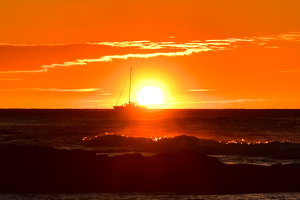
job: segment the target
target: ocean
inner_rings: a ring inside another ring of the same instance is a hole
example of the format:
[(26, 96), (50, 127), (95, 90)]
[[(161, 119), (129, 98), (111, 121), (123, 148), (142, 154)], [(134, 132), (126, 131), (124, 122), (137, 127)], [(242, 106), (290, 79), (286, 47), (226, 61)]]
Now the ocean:
[(250, 200), (257, 199), (268, 200), (272, 199), (289, 200), (298, 200), (300, 196), (300, 193), (265, 193), (243, 194), (239, 194), (231, 195), (233, 194), (221, 195), (184, 195), (169, 193), (108, 193), (102, 194), (96, 193), (84, 194), (81, 193), (77, 194), (0, 194), (0, 200), (103, 200), (101, 199), (110, 200), (168, 200), (172, 199), (181, 200), (222, 200), (226, 199), (231, 200)]
[[(92, 151), (99, 155), (107, 155), (111, 157), (124, 154), (140, 154), (146, 157), (150, 157), (159, 153), (175, 153), (184, 149), (188, 149), (214, 157), (223, 163), (232, 165), (243, 164), (250, 164), (262, 166), (270, 166), (276, 164), (300, 164), (300, 110), (260, 109), (182, 109), (152, 110), (149, 114), (141, 116), (120, 116), (110, 109), (0, 109), (0, 146), (24, 146), (53, 147), (57, 149), (73, 150), (78, 149)], [(221, 195), (191, 195), (181, 195), (169, 193), (158, 194), (130, 193), (119, 194), (113, 193), (109, 194), (64, 194), (55, 195), (51, 194), (33, 195), (33, 199), (147, 199), (165, 199), (169, 198), (184, 199), (224, 199), (251, 199), (255, 197), (261, 199), (297, 199), (300, 193), (276, 193)], [(0, 194), (0, 199), (28, 199), (28, 194)]]

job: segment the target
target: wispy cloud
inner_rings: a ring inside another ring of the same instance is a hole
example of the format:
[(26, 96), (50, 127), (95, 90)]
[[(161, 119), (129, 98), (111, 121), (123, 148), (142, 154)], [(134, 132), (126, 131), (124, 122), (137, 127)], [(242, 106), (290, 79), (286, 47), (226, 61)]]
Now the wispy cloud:
[(112, 61), (115, 59), (123, 59), (125, 60), (131, 58), (148, 58), (160, 56), (181, 56), (192, 55), (190, 54), (206, 51), (210, 51), (210, 49), (188, 49), (184, 51), (174, 52), (162, 53), (158, 53), (138, 54), (134, 54), (116, 55), (112, 55), (104, 56), (100, 58), (96, 59), (81, 59), (74, 61), (69, 62), (65, 62), (61, 64), (57, 64), (45, 65), (41, 67), (44, 69), (33, 71), (14, 71), (2, 72), (5, 73), (12, 73), (29, 72), (33, 73), (34, 72), (44, 72), (48, 71), (48, 68), (61, 67), (70, 66), (83, 65), (87, 65), (88, 63), (99, 62), (107, 62)]
[(255, 102), (268, 101), (273, 101), (276, 99), (236, 99), (232, 100), (227, 100), (211, 101), (205, 101), (189, 102), (174, 102), (174, 104), (198, 104), (215, 103), (219, 104), (234, 103), (251, 102)]
[(99, 90), (99, 88), (91, 88), (75, 89), (66, 89), (50, 88), (20, 88), (16, 89), (1, 89), (0, 91), (21, 91), (38, 92), (93, 92)]
[(65, 89), (49, 88), (34, 88), (30, 91), (46, 91), (61, 92), (91, 92), (99, 90), (98, 88), (91, 88), (75, 89)]
[(101, 93), (100, 95), (104, 96), (108, 96), (112, 94), (113, 93)]
[(0, 78), (0, 81), (10, 81), (23, 80), (21, 78)]
[(97, 45), (105, 45), (115, 47), (136, 47), (140, 49), (182, 49), (180, 50), (189, 49), (207, 49), (205, 48), (212, 49), (216, 47), (214, 46), (225, 46), (230, 45), (230, 43), (221, 41), (219, 42), (203, 42), (199, 41), (185, 42), (172, 42), (168, 41), (162, 42), (153, 42), (145, 40), (146, 41), (135, 41), (115, 42), (108, 42), (94, 43), (90, 43), (88, 44)]
[(236, 100), (231, 100), (215, 101), (209, 101), (205, 102), (205, 101), (202, 103), (222, 103), (220, 104), (225, 103), (235, 103), (250, 102), (254, 102), (269, 101), (274, 101), (274, 99), (234, 99)]
[(300, 42), (300, 32), (291, 32), (287, 33), (274, 35), (264, 35), (253, 37), (254, 41), (261, 40), (259, 41), (263, 41), (265, 42), (278, 40), (281, 41)]
[[(0, 74), (12, 74), (17, 73), (15, 74), (20, 73), (32, 73), (45, 72), (49, 70), (47, 68), (51, 66), (41, 66), (42, 69), (38, 70), (20, 70), (4, 71), (0, 71)], [(63, 66), (65, 65), (60, 65)]]
[(291, 41), (295, 41), (299, 42), (300, 40), (300, 32), (291, 32), (289, 33), (281, 34), (280, 33), (279, 38), (283, 38), (281, 39)]
[(283, 70), (277, 72), (281, 73), (300, 73), (300, 69), (295, 69), (297, 70)]
[[(238, 44), (245, 43), (250, 43), (256, 45), (264, 46), (266, 48), (277, 48), (279, 47), (273, 44), (269, 46), (268, 42), (277, 40), (280, 41), (285, 41), (300, 42), (300, 32), (290, 32), (282, 34), (274, 35), (263, 35), (252, 37), (236, 38), (214, 39), (202, 41), (198, 40), (187, 41), (181, 42), (167, 41), (159, 42), (154, 42), (146, 40), (140, 41), (105, 42), (95, 43), (89, 43), (83, 44), (89, 46), (95, 46), (112, 47), (117, 49), (124, 48), (128, 48), (128, 53), (123, 54), (115, 54), (105, 55), (98, 58), (88, 59), (75, 59), (60, 63), (54, 63), (47, 65), (41, 65), (39, 69), (31, 70), (12, 70), (0, 71), (0, 74), (9, 73), (32, 73), (47, 72), (49, 68), (72, 66), (87, 65), (88, 63), (99, 62), (108, 62), (112, 61), (116, 59), (143, 58), (151, 58), (161, 56), (188, 56), (194, 53), (198, 53), (210, 51), (217, 51), (231, 49), (237, 47)], [(45, 45), (37, 45), (15, 44), (5, 44), (1, 43), (0, 46), (30, 46), (28, 47), (37, 46), (60, 46), (71, 45), (69, 44), (57, 44), (53, 45), (49, 44)], [(129, 53), (131, 50), (135, 50), (135, 52), (140, 51), (139, 53)], [(152, 52), (149, 53), (150, 49)]]
[(203, 92), (216, 91), (212, 89), (190, 89), (186, 91), (193, 92)]
[(99, 103), (103, 101), (101, 100), (92, 100), (90, 101), (77, 101), (75, 102), (86, 103)]
[(20, 44), (4, 43), (0, 43), (0, 46), (12, 46), (25, 47), (29, 47), (44, 46), (63, 46), (68, 45), (75, 44), (77, 43), (64, 43), (48, 44)]
[(95, 59), (79, 59), (74, 61), (70, 61), (61, 63), (56, 63), (48, 65), (44, 65), (40, 67), (42, 68), (38, 70), (24, 70), (4, 71), (0, 71), (0, 74), (21, 73), (30, 73), (47, 72), (49, 68), (60, 67), (74, 66), (83, 65), (87, 65), (88, 63), (99, 62), (109, 62), (114, 60), (115, 59), (123, 59), (125, 60), (131, 58), (149, 58), (161, 56), (183, 56), (190, 55), (194, 53), (196, 53), (214, 50), (209, 48), (203, 47), (200, 48), (191, 48), (189, 49), (185, 48), (181, 51), (171, 52), (163, 52), (139, 54), (133, 54), (115, 55), (111, 55), (103, 56), (99, 58)]
[(223, 44), (221, 43), (229, 44), (239, 42), (252, 42), (256, 39), (250, 37), (247, 37), (243, 38), (233, 38), (219, 39), (209, 40), (205, 40), (207, 43), (212, 44)]

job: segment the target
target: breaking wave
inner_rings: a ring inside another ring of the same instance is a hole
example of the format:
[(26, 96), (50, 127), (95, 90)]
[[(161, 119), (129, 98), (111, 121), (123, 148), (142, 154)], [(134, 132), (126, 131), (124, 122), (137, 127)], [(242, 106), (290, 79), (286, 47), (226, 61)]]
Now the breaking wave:
[(105, 152), (121, 151), (150, 152), (156, 153), (161, 152), (177, 152), (183, 149), (188, 149), (208, 155), (232, 155), (255, 156), (267, 156), (280, 159), (300, 159), (300, 143), (294, 143), (289, 141), (251, 142), (243, 140), (238, 141), (234, 140), (228, 141), (219, 141), (208, 139), (202, 139), (192, 136), (183, 135), (172, 137), (161, 137), (157, 138), (153, 137), (129, 137), (121, 135), (107, 133), (102, 135), (92, 136), (82, 138), (84, 147), (92, 147), (99, 150), (100, 149)]

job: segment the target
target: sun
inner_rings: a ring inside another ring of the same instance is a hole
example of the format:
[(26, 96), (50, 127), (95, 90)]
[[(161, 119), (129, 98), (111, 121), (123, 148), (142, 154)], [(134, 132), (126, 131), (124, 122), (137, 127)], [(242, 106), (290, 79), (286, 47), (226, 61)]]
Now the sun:
[(162, 91), (162, 90), (155, 86), (149, 85), (141, 88), (137, 93), (136, 97), (139, 104), (146, 105), (158, 105), (163, 103), (164, 99), (164, 95)]

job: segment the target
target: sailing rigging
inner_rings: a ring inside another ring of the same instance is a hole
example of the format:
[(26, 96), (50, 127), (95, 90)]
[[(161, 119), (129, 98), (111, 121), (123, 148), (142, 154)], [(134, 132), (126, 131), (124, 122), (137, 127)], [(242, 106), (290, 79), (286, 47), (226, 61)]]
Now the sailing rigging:
[[(131, 92), (132, 76), (132, 67), (130, 68), (129, 81), (129, 88), (128, 103), (125, 103), (121, 105), (118, 105), (119, 99), (115, 106), (113, 106), (114, 110), (119, 111), (133, 112), (140, 111), (147, 111), (148, 109), (146, 107), (133, 102), (131, 102)], [(119, 100), (123, 92), (124, 88), (124, 86), (121, 93)], [(126, 84), (127, 80), (125, 83)]]

